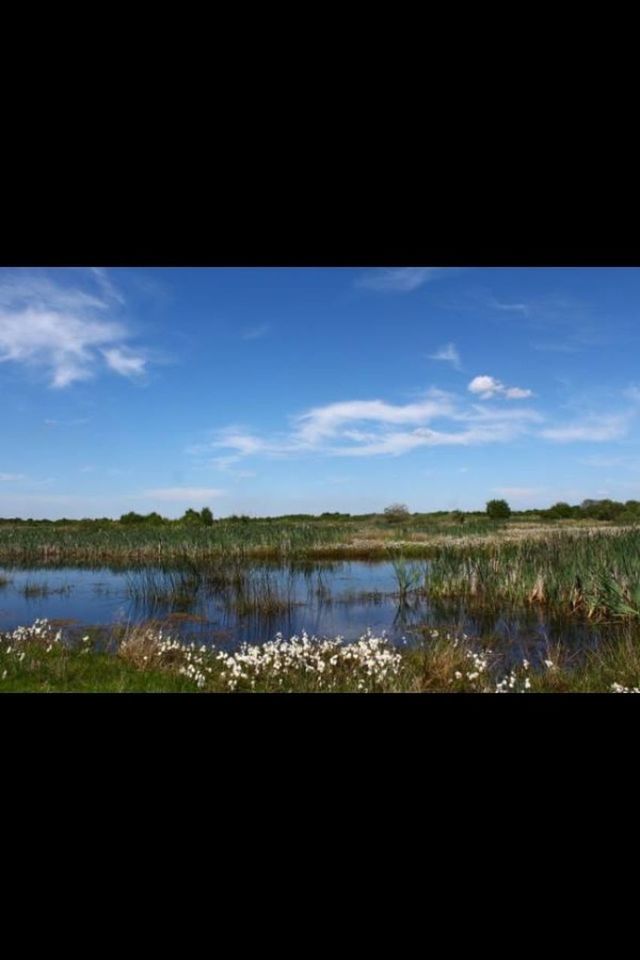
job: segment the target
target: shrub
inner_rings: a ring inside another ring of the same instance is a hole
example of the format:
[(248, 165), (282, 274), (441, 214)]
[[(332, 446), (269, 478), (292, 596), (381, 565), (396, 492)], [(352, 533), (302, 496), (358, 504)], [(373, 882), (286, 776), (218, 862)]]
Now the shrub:
[(407, 520), (410, 516), (409, 510), (406, 505), (398, 503), (394, 503), (384, 509), (384, 515), (389, 522), (401, 522)]
[(574, 514), (574, 509), (567, 502), (558, 502), (548, 509), (547, 516), (553, 519), (570, 519)]
[(511, 514), (511, 510), (506, 500), (492, 500), (486, 503), (486, 511), (488, 516), (492, 519), (508, 519)]

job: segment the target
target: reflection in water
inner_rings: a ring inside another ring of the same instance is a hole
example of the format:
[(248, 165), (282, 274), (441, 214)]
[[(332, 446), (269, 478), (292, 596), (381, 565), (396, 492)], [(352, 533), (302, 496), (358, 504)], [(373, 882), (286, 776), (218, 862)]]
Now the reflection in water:
[(609, 628), (578, 621), (555, 621), (546, 617), (540, 608), (513, 611), (468, 609), (457, 600), (431, 602), (414, 587), (423, 582), (429, 566), (399, 568), (397, 562), (346, 562), (265, 564), (249, 567), (233, 564), (165, 569), (148, 567), (128, 570), (65, 568), (0, 569), (0, 629), (10, 629), (38, 618), (76, 620), (80, 626), (131, 624), (151, 619), (166, 622), (171, 631), (186, 638), (232, 647), (241, 642), (261, 643), (280, 633), (287, 637), (304, 631), (319, 636), (342, 636), (348, 640), (360, 637), (368, 627), (378, 635), (384, 631), (393, 640), (406, 639), (409, 643), (423, 638), (429, 629), (444, 629), (458, 635), (492, 637), (491, 642), (517, 659), (545, 659), (551, 645), (561, 640), (566, 649), (585, 649), (594, 646)]

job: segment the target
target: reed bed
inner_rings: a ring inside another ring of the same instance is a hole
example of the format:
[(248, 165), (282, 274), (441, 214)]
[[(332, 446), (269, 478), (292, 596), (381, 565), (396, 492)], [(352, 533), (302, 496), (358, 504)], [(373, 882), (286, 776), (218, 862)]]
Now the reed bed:
[(85, 529), (80, 525), (49, 527), (4, 524), (0, 526), (0, 563), (67, 563), (97, 565), (119, 563), (124, 565), (139, 564), (200, 563), (208, 559), (285, 558), (329, 551), (335, 546), (348, 545), (352, 539), (353, 532), (349, 524), (273, 523), (259, 521), (243, 524), (219, 522), (210, 527), (170, 527), (166, 528), (114, 526), (107, 529)]
[(591, 620), (602, 620), (640, 617), (640, 530), (636, 528), (613, 531), (585, 531), (579, 534), (568, 532), (548, 534), (544, 540), (505, 541), (498, 544), (489, 543), (468, 552), (449, 548), (440, 548), (431, 559), (425, 574), (424, 591), (429, 598), (452, 597), (463, 599), (469, 606), (539, 605), (556, 613), (579, 614)]
[(626, 528), (574, 524), (561, 527), (555, 524), (501, 523), (480, 519), (461, 524), (434, 521), (392, 525), (367, 521), (335, 522), (269, 521), (256, 519), (243, 523), (221, 520), (208, 527), (181, 525), (153, 526), (112, 524), (108, 526), (74, 523), (56, 525), (0, 524), (0, 563), (102, 566), (201, 564), (209, 560), (244, 561), (255, 559), (296, 560), (385, 559), (389, 550), (402, 551), (406, 556), (427, 557), (444, 545), (469, 550), (491, 542), (500, 543), (545, 540), (556, 535), (590, 536), (594, 532), (615, 537)]

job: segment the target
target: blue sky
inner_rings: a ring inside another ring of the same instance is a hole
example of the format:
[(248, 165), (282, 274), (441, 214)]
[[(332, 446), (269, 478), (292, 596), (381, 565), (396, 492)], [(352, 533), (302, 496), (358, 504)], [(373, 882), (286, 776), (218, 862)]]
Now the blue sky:
[(130, 510), (180, 516), (187, 507), (211, 506), (215, 515), (334, 511), (371, 512), (400, 501), (412, 510), (483, 509), (488, 498), (503, 497), (520, 509), (591, 498), (640, 499), (640, 391), (639, 346), (640, 269), (630, 268), (85, 268), (0, 270), (0, 385), (4, 412), (0, 427), (0, 517), (118, 516)]

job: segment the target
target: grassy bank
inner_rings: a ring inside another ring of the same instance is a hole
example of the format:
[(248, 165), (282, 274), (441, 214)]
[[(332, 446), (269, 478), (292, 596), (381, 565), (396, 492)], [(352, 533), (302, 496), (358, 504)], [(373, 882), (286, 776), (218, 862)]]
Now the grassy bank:
[(640, 692), (640, 633), (628, 629), (614, 640), (576, 661), (559, 647), (547, 650), (545, 658), (535, 665), (525, 660), (506, 668), (504, 657), (490, 641), (428, 630), (422, 643), (415, 647), (393, 647), (383, 638), (366, 634), (356, 643), (306, 637), (280, 638), (255, 646), (244, 645), (235, 653), (181, 643), (156, 626), (146, 625), (111, 637), (111, 652), (105, 652), (104, 636), (90, 633), (73, 641), (45, 621), (36, 621), (33, 625), (0, 635), (0, 692), (342, 692), (435, 693)]

